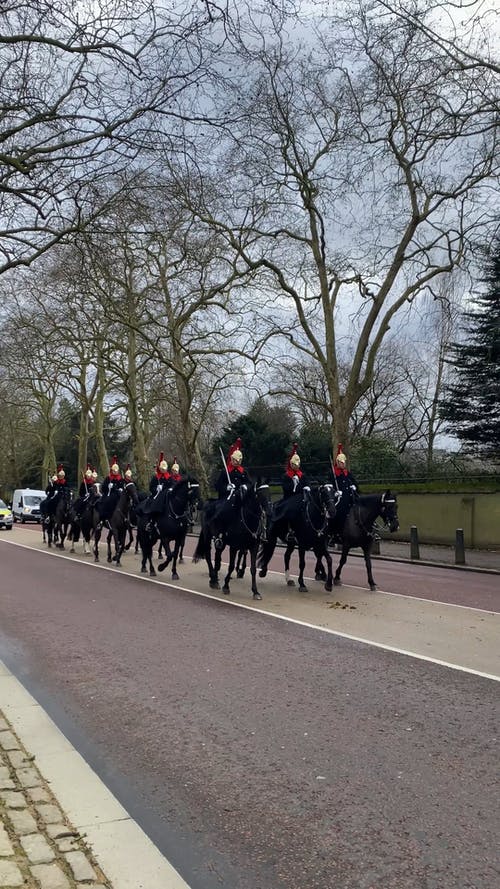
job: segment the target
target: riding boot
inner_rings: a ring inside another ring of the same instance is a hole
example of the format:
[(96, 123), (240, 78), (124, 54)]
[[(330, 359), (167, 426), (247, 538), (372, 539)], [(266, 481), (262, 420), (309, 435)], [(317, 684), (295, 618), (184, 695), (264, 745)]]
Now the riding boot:
[(216, 550), (223, 550), (225, 545), (224, 535), (220, 532), (214, 539), (214, 546)]

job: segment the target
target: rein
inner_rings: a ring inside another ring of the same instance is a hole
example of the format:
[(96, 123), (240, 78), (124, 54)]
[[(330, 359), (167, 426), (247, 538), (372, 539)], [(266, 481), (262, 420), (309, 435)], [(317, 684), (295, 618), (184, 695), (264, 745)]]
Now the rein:
[[(325, 509), (321, 510), (321, 506), (317, 506), (313, 501), (308, 499), (305, 510), (306, 520), (309, 524), (318, 537), (324, 536), (326, 530), (328, 525), (328, 517)], [(311, 501), (315, 507), (316, 506), (320, 514), (320, 516), (323, 515), (323, 523), (320, 528), (316, 527), (313, 522), (310, 513), (310, 509)]]

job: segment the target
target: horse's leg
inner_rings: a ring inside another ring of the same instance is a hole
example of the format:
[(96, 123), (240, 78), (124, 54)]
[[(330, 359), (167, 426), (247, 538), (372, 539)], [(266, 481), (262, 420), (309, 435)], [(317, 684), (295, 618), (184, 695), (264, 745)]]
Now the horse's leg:
[(299, 574), (298, 578), (299, 590), (301, 592), (309, 592), (305, 585), (303, 576), (304, 574), (306, 560), (305, 557), (306, 548), (299, 544), (298, 550), (299, 554)]
[(224, 582), (222, 589), (223, 593), (230, 594), (230, 590), (229, 583), (233, 570), (234, 570), (237, 552), (237, 548), (231, 545), (229, 549), (230, 555), (229, 560), (228, 571), (226, 576)]
[[(323, 555), (322, 554), (317, 557), (315, 568), (315, 580), (320, 581), (326, 581), (327, 577), (327, 574), (323, 565), (322, 562)], [(326, 544), (324, 549), (327, 550)]]
[(371, 554), (373, 538), (369, 538), (368, 542), (364, 543), (362, 547), (367, 571), (367, 576), (369, 585), (371, 591), (376, 591), (377, 587), (373, 577), (372, 570)]
[[(244, 576), (247, 564), (247, 550), (239, 550), (236, 565), (236, 574), (239, 579), (242, 579)], [(256, 559), (257, 557), (257, 550), (256, 552)]]
[(285, 579), (288, 587), (294, 587), (295, 583), (293, 579), (290, 578), (290, 574), (289, 569), (291, 556), (295, 548), (295, 544), (291, 542), (287, 544), (284, 556)]
[(341, 578), (341, 572), (343, 567), (347, 560), (348, 553), (350, 548), (346, 542), (342, 542), (342, 551), (340, 560), (334, 576), (334, 585), (338, 586), (342, 585)]
[(106, 540), (107, 546), (107, 562), (110, 563), (112, 562), (112, 555), (111, 540), (113, 536), (113, 532), (109, 529)]
[(117, 567), (121, 567), (121, 557), (123, 554), (125, 548), (126, 534), (126, 530), (124, 526), (120, 529), (116, 528), (114, 531), (115, 551), (115, 555), (114, 559)]
[[(262, 597), (258, 590), (256, 578), (257, 574), (257, 556), (259, 544), (258, 543), (251, 547), (250, 552), (250, 561), (251, 583), (251, 587), (253, 595), (253, 600), (262, 600)], [(246, 551), (245, 553), (245, 560), (246, 558)]]
[(179, 576), (177, 572), (177, 563), (181, 545), (180, 540), (176, 537), (174, 544), (174, 548), (172, 558), (172, 580), (179, 580)]
[[(330, 592), (333, 587), (333, 571), (332, 567), (333, 563), (332, 557), (328, 549), (327, 542), (325, 541), (323, 555), (326, 561), (327, 565), (327, 572), (325, 576), (325, 583), (324, 587), (326, 591)], [(319, 560), (321, 563), (321, 555)]]
[(94, 561), (97, 562), (99, 561), (99, 542), (101, 538), (101, 528), (100, 523), (94, 530)]
[(209, 572), (209, 585), (211, 589), (220, 589), (220, 585), (218, 579), (218, 570), (216, 570), (217, 561), (220, 569), (220, 557), (218, 549), (215, 553), (215, 565), (212, 561), (212, 538), (208, 534), (205, 541), (205, 557)]
[(260, 577), (265, 577), (267, 573), (269, 563), (271, 559), (275, 549), (277, 541), (277, 535), (270, 532), (267, 540), (263, 543), (259, 558), (258, 560), (260, 569), (259, 574)]

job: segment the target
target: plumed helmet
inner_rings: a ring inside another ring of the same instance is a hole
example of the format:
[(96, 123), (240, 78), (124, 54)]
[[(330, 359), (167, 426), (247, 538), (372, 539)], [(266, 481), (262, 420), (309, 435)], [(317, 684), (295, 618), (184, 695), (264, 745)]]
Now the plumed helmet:
[(65, 477), (65, 472), (63, 467), (60, 463), (57, 468), (57, 478), (60, 479), (64, 479)]
[(299, 468), (301, 463), (300, 457), (297, 452), (297, 445), (295, 442), (288, 458), (288, 468), (293, 470)]
[(115, 455), (111, 458), (110, 465), (110, 469), (112, 473), (117, 473), (119, 472), (119, 468), (118, 461), (116, 455)]
[(345, 467), (347, 460), (346, 461), (346, 456), (343, 452), (341, 443), (340, 445), (339, 443), (338, 447), (336, 459), (336, 463), (340, 466)]
[(160, 452), (158, 460), (157, 468), (162, 472), (164, 472), (168, 470), (168, 466), (167, 462), (164, 457), (164, 453)]
[(93, 480), (97, 479), (98, 478), (98, 474), (96, 469), (94, 468), (92, 471), (92, 476)]
[(132, 478), (132, 471), (129, 463), (128, 462), (124, 473), (126, 478)]
[(179, 464), (178, 464), (176, 456), (174, 456), (172, 465), (171, 466), (171, 471), (176, 474), (180, 473), (179, 472)]
[(56, 482), (58, 478), (57, 473), (54, 473), (51, 478), (52, 483), (53, 482)]
[(92, 477), (92, 468), (90, 464), (88, 462), (86, 468), (85, 473), (85, 477), (89, 479)]
[(243, 457), (242, 450), (242, 443), (240, 438), (238, 437), (234, 443), (230, 447), (228, 453), (228, 457), (227, 462), (228, 466), (237, 466), (241, 465)]

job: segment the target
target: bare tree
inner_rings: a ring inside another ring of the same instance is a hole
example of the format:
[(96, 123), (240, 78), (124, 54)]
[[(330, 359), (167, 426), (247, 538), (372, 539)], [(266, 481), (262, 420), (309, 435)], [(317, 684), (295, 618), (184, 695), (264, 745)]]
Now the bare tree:
[[(489, 68), (465, 68), (409, 23), (392, 19), (386, 25), (371, 14), (369, 3), (350, 6), (348, 18), (323, 17), (301, 46), (293, 43), (293, 35), (282, 30), (271, 39), (256, 33), (239, 49), (245, 61), (245, 77), (234, 82), (230, 112), (239, 118), (232, 123), (232, 140), (218, 143), (218, 158), (224, 160), (224, 173), (216, 200), (207, 194), (198, 215), (224, 235), (250, 270), (260, 273), (267, 290), (268, 329), (273, 335), (285, 337), (305, 362), (317, 362), (325, 382), (333, 448), (340, 439), (348, 447), (354, 410), (371, 387), (378, 353), (398, 313), (466, 260), (472, 240), (492, 222), (489, 190), (498, 172), (497, 127), (493, 74)], [(344, 380), (340, 362), (346, 353), (345, 343), (340, 347), (343, 318), (350, 321), (349, 372)], [(264, 300), (259, 307), (261, 319), (267, 314)], [(271, 318), (268, 294), (274, 294)]]
[(165, 146), (178, 117), (196, 118), (198, 113), (187, 96), (193, 86), (195, 93), (209, 70), (211, 57), (225, 37), (223, 25), (228, 11), (210, 0), (198, 5), (182, 0), (167, 7), (152, 0), (110, 0), (105, 5), (84, 0), (78, 4), (48, 0), (6, 0), (2, 5), (0, 84), (0, 271), (31, 262), (65, 236), (91, 223), (97, 212), (88, 183), (104, 182), (117, 169), (130, 168), (138, 154), (158, 141)]

